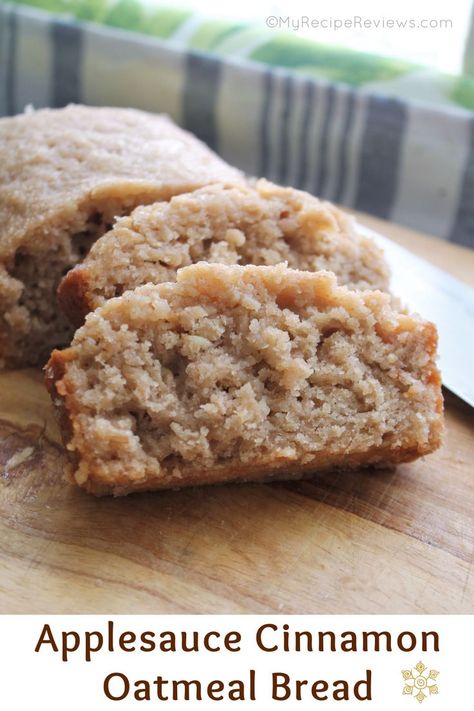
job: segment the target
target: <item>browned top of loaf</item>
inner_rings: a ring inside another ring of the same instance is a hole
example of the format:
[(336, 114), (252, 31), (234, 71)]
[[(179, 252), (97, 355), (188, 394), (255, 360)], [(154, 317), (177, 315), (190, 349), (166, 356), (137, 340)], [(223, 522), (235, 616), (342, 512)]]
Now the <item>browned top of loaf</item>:
[(215, 181), (240, 180), (241, 174), (226, 164), (194, 136), (179, 128), (166, 115), (154, 115), (131, 109), (90, 107), (71, 105), (63, 109), (46, 109), (0, 119), (0, 258), (8, 256), (32, 233), (39, 233), (62, 220), (68, 222), (81, 205), (90, 201), (143, 194), (145, 202), (155, 199), (168, 199), (173, 194), (190, 190)]

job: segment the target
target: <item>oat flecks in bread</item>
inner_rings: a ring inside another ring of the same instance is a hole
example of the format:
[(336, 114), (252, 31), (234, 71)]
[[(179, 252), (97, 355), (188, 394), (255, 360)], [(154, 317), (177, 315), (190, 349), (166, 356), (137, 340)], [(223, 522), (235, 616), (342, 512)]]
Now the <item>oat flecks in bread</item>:
[(143, 286), (109, 301), (88, 316), (69, 349), (54, 352), (47, 367), (47, 384), (61, 415), (62, 428), (72, 462), (71, 474), (77, 483), (93, 494), (122, 493), (216, 482), (291, 478), (331, 468), (403, 462), (428, 453), (439, 445), (442, 426), (442, 401), (439, 373), (435, 364), (437, 333), (432, 324), (394, 309), (389, 295), (378, 291), (354, 291), (338, 286), (333, 273), (296, 271), (283, 267), (246, 267), (201, 263), (178, 271), (177, 282)]
[(81, 261), (96, 238), (109, 229), (117, 215), (127, 214), (137, 205), (168, 199), (177, 193), (186, 192), (217, 181), (239, 181), (241, 174), (226, 164), (196, 138), (174, 125), (169, 118), (129, 109), (70, 106), (59, 110), (42, 110), (0, 120), (0, 366), (21, 366), (45, 361), (54, 345), (67, 343), (72, 332), (56, 303), (56, 287), (68, 269)]
[(129, 216), (119, 220), (111, 231), (96, 242), (85, 261), (65, 277), (59, 288), (59, 298), (62, 307), (76, 326), (83, 323), (85, 315), (109, 299), (139, 285), (175, 280), (177, 269), (201, 261), (232, 264), (274, 265), (285, 261), (292, 268), (314, 271), (325, 269), (335, 272), (340, 283), (356, 288), (388, 288), (388, 269), (382, 254), (372, 240), (358, 234), (351, 219), (331, 204), (298, 190), (276, 186), (262, 179), (254, 185), (209, 186), (190, 194), (179, 195), (167, 203), (159, 203), (138, 208)]

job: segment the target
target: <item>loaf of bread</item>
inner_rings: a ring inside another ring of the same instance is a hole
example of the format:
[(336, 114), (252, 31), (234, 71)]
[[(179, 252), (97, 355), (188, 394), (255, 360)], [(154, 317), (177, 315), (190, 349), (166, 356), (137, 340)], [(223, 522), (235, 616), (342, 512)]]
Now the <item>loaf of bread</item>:
[(46, 369), (48, 386), (60, 414), (64, 437), (71, 460), (71, 476), (78, 485), (95, 494), (114, 494), (218, 482), (295, 478), (336, 467), (389, 465), (412, 460), (433, 450), (439, 445), (442, 426), (442, 400), (439, 374), (435, 362), (437, 337), (434, 325), (396, 309), (389, 295), (380, 291), (354, 291), (338, 285), (334, 273), (299, 271), (280, 266), (235, 266), (201, 263), (178, 270), (177, 281), (139, 287), (108, 301), (88, 316), (68, 349), (54, 352)]
[(113, 229), (97, 241), (82, 264), (69, 272), (62, 281), (58, 293), (61, 306), (75, 326), (82, 324), (86, 314), (101, 305), (107, 300), (139, 285), (175, 280), (178, 269), (199, 261), (232, 264), (274, 265), (286, 261), (290, 267), (312, 271), (326, 269), (334, 272), (340, 283), (355, 288), (388, 288), (388, 269), (381, 252), (371, 240), (358, 234), (351, 218), (332, 205), (308, 194), (291, 188), (283, 188), (262, 180), (254, 185), (208, 186), (192, 193), (179, 195), (170, 200), (138, 208), (129, 216), (119, 219)]
[(68, 342), (72, 332), (56, 303), (56, 288), (63, 275), (84, 257), (94, 240), (112, 226), (115, 216), (127, 214), (137, 205), (167, 199), (178, 193), (187, 192), (216, 181), (240, 181), (241, 173), (226, 164), (192, 135), (180, 129), (167, 118), (129, 109), (70, 106), (59, 110), (41, 110), (0, 120), (0, 366), (18, 366), (45, 362), (53, 346)]

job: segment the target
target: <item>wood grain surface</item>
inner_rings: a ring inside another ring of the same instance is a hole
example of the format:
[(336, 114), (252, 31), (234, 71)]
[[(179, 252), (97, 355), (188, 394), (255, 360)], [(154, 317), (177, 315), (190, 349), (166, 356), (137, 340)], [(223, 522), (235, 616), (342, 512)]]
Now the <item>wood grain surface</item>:
[[(212, 487), (132, 496), (122, 499), (94, 499), (61, 479), (65, 457), (40, 370), (0, 373), (0, 611), (14, 613), (183, 613), (187, 612), (366, 613), (474, 613), (474, 519), (473, 412), (447, 393), (445, 444), (439, 451), (424, 460), (389, 471), (333, 473), (302, 482)], [(361, 221), (393, 238), (467, 282), (474, 281), (474, 253), (361, 215)]]

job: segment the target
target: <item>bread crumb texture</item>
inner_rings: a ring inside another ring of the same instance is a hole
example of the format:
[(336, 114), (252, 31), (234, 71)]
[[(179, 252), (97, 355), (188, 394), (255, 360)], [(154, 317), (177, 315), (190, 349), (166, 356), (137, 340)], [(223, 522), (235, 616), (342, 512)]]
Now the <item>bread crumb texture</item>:
[(355, 288), (388, 288), (389, 272), (382, 253), (372, 240), (358, 234), (351, 218), (329, 203), (298, 190), (278, 186), (261, 179), (254, 185), (214, 185), (172, 198), (170, 202), (163, 202), (137, 208), (131, 215), (118, 220), (114, 228), (95, 243), (84, 262), (65, 277), (59, 289), (60, 303), (75, 325), (82, 324), (86, 314), (109, 299), (137, 286), (175, 280), (178, 269), (200, 261), (227, 264), (275, 265), (284, 262), (293, 268), (311, 271), (326, 269), (334, 272), (340, 283)]
[(195, 137), (179, 128), (169, 118), (129, 109), (71, 106), (61, 109), (46, 109), (0, 120), (0, 367), (30, 365), (45, 361), (53, 346), (68, 343), (73, 333), (66, 319), (56, 305), (56, 286), (68, 270), (82, 260), (95, 240), (112, 226), (115, 216), (127, 214), (138, 205), (167, 199), (178, 193), (190, 191), (216, 181), (239, 181), (242, 177), (239, 171), (227, 165)]
[(121, 495), (132, 491), (217, 482), (300, 477), (308, 473), (334, 468), (408, 461), (432, 451), (439, 445), (442, 427), (442, 402), (439, 373), (435, 364), (436, 328), (418, 317), (396, 310), (388, 294), (377, 291), (354, 291), (337, 285), (335, 276), (327, 272), (303, 272), (282, 266), (235, 266), (201, 263), (178, 270), (177, 282), (143, 286), (111, 300), (89, 315), (75, 336), (71, 348), (53, 353), (47, 368), (47, 383), (60, 412), (64, 435), (71, 458), (71, 475), (78, 484), (93, 493)]

